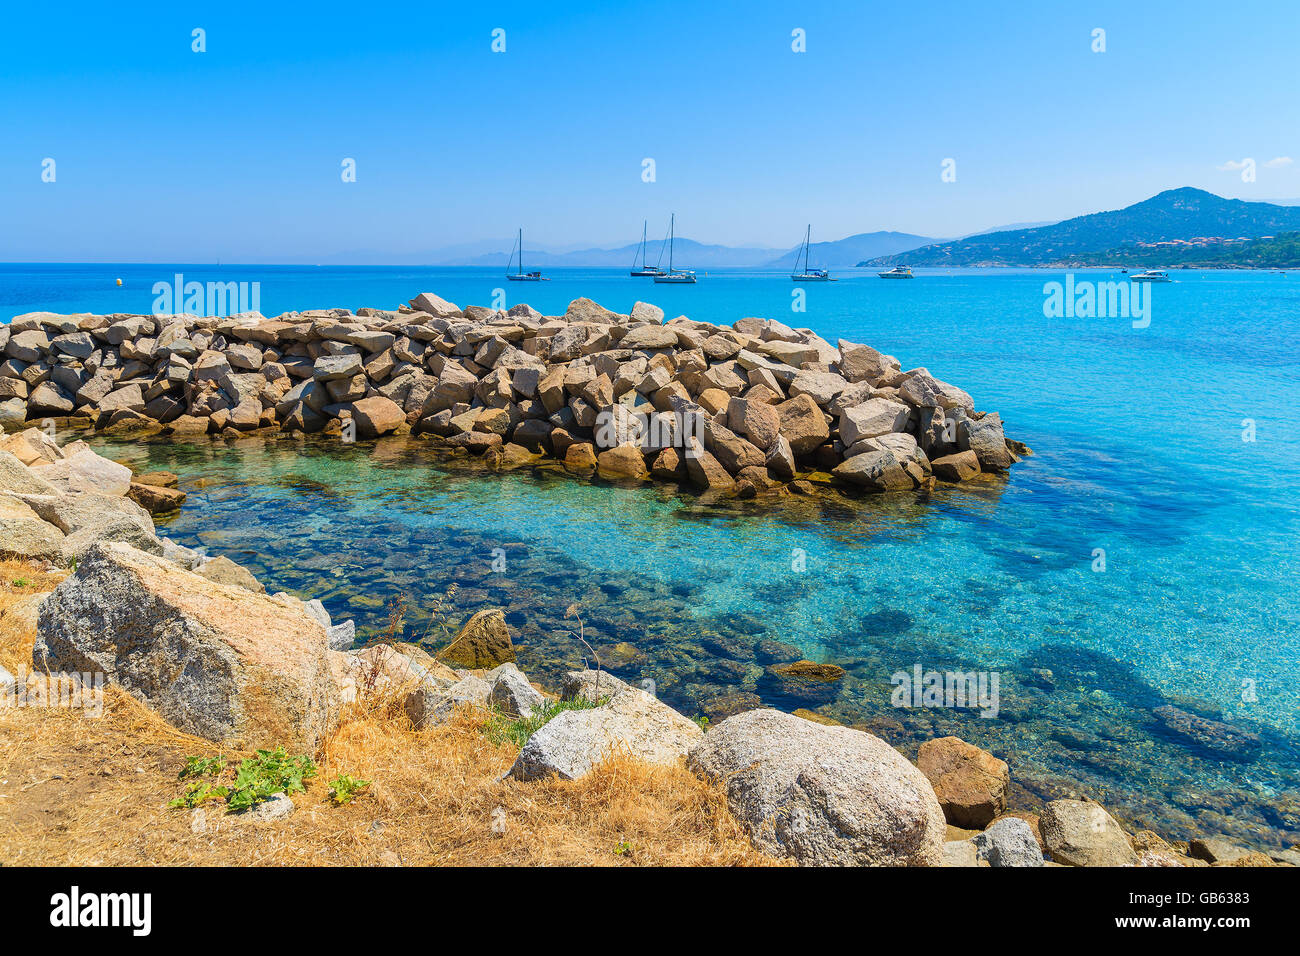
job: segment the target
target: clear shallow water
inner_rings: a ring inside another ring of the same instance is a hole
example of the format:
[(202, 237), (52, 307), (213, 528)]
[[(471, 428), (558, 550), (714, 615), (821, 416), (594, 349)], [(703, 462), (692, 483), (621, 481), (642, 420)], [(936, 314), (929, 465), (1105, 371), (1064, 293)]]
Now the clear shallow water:
[[(900, 284), (861, 275), (810, 289), (806, 313), (791, 313), (791, 282), (784, 275), (724, 272), (689, 287), (656, 286), (606, 271), (572, 270), (547, 283), (505, 289), (551, 314), (580, 294), (625, 311), (638, 297), (710, 322), (762, 315), (873, 345), (962, 386), (1036, 451), (1009, 479), (921, 498), (785, 500), (778, 507), (705, 507), (686, 494), (585, 484), (546, 474), (494, 475), (440, 460), (419, 442), (348, 448), (322, 443), (117, 444), (118, 457), (178, 471), (191, 497), (169, 533), (246, 563), (274, 587), (323, 598), (332, 612), (378, 630), (390, 595), (406, 594), (415, 637), (434, 597), (456, 582), (458, 616), (490, 603), (506, 607), (523, 643), (522, 665), (551, 676), (580, 658), (564, 608), (580, 602), (589, 637), (623, 677), (655, 679), (664, 698), (686, 710), (720, 715), (748, 694), (789, 710), (801, 705), (874, 730), (907, 750), (929, 736), (953, 732), (1008, 759), (1022, 804), (1075, 791), (1100, 798), (1129, 820), (1175, 836), (1217, 831), (1260, 846), (1300, 840), (1300, 758), (1296, 753), (1300, 611), (1295, 484), (1300, 466), (1300, 277), (1250, 273), (1177, 273), (1178, 283), (1155, 288), (1151, 327), (1135, 331), (1126, 319), (1044, 319), (1042, 284), (1060, 275), (1041, 272), (937, 272)], [(182, 266), (188, 280), (262, 281), (262, 310), (363, 305), (390, 307), (427, 288), (462, 304), (489, 302), (501, 276), (490, 270), (243, 268), (208, 272)], [(176, 267), (24, 267), (0, 266), (0, 311), (149, 311), (149, 287)], [(1000, 672), (1001, 714), (991, 721), (960, 710), (893, 708), (889, 676), (919, 663), (926, 669)], [(1254, 760), (1227, 760), (1169, 733), (1152, 712), (1165, 703), (1231, 722), (1263, 739)], [(763, 668), (765, 638), (847, 667), (848, 677), (834, 686), (791, 688)], [(491, 570), (493, 548), (506, 551), (506, 572)], [(1242, 441), (1243, 419), (1255, 421), (1256, 442)], [(1092, 571), (1097, 548), (1105, 549), (1106, 571)], [(805, 571), (791, 568), (795, 548), (806, 553)], [(1052, 670), (1049, 687), (1031, 669)]]

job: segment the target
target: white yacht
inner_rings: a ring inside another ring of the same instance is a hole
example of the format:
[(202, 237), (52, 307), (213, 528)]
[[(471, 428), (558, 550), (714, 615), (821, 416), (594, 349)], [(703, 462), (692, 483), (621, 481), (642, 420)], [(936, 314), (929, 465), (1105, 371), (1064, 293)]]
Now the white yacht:
[(886, 272), (877, 273), (879, 277), (889, 279), (910, 279), (914, 277), (909, 266), (897, 266)]
[(653, 282), (659, 284), (693, 284), (697, 282), (695, 272), (687, 270), (675, 270), (673, 263), (673, 248), (675, 240), (675, 213), (670, 219), (669, 248), (669, 268), (667, 274), (657, 274), (653, 276)]
[[(832, 281), (827, 269), (809, 269), (810, 231), (809, 225), (798, 256), (796, 257), (795, 270), (790, 277), (796, 282)], [(799, 270), (799, 262), (802, 257), (803, 268)]]
[(637, 259), (635, 258), (629, 275), (633, 277), (660, 276), (665, 272), (657, 266), (650, 267), (646, 258), (647, 237), (646, 232), (648, 223), (643, 220), (643, 238), (638, 251), (641, 264), (637, 266)]
[[(544, 281), (541, 271), (524, 272), (522, 268), (522, 228), (518, 235), (516, 247), (518, 251), (519, 260), (517, 273), (507, 271), (506, 278), (510, 281)], [(507, 269), (514, 261), (516, 251), (513, 247)]]
[(1131, 275), (1130, 282), (1139, 282), (1160, 283), (1173, 281), (1168, 275), (1167, 271), (1157, 270), (1147, 270), (1149, 271)]

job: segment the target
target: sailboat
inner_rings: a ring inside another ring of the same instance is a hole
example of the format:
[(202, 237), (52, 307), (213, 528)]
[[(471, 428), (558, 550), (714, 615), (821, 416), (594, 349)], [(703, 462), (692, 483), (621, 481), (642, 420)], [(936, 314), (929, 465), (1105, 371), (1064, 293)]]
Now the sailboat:
[(507, 267), (509, 270), (509, 264), (514, 261), (515, 249), (518, 248), (519, 260), (519, 264), (518, 271), (514, 273), (507, 271), (506, 278), (511, 281), (542, 281), (543, 277), (540, 271), (537, 271), (525, 273), (522, 268), (522, 229), (520, 228), (517, 240), (516, 247), (512, 249), (511, 256)]
[(799, 257), (796, 258), (795, 269), (791, 276), (792, 280), (796, 282), (823, 281), (831, 281), (828, 271), (824, 269), (809, 269), (810, 235), (811, 228), (809, 224), (800, 252), (804, 264), (801, 272), (799, 268)]
[(689, 284), (697, 283), (695, 272), (686, 270), (675, 270), (673, 264), (673, 250), (675, 239), (675, 213), (670, 219), (669, 248), (669, 271), (665, 274), (656, 274), (652, 280), (656, 283)]
[[(657, 276), (665, 274), (659, 267), (649, 267), (646, 260), (646, 253), (647, 237), (646, 232), (648, 223), (643, 220), (643, 238), (639, 250), (639, 257), (641, 261), (641, 265), (638, 269), (635, 257), (629, 274), (634, 277)], [(662, 249), (660, 257), (662, 259)]]

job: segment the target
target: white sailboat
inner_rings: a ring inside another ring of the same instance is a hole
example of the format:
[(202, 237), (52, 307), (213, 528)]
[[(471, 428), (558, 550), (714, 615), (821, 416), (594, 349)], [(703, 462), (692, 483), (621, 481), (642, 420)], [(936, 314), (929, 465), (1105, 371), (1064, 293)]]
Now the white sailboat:
[(507, 271), (506, 278), (511, 281), (542, 281), (543, 277), (540, 271), (525, 273), (522, 268), (522, 231), (520, 227), (516, 245), (512, 250), (510, 259), (507, 267), (508, 271), (510, 262), (514, 262), (515, 250), (518, 249), (519, 262), (518, 271), (514, 273)]
[(670, 219), (669, 248), (669, 271), (665, 274), (656, 274), (653, 279), (654, 283), (677, 284), (693, 284), (697, 282), (695, 272), (687, 270), (675, 270), (673, 263), (673, 250), (675, 239), (675, 213)]
[[(657, 263), (655, 267), (649, 267), (646, 260), (647, 237), (646, 232), (648, 223), (643, 220), (643, 237), (638, 253), (641, 263), (639, 268), (635, 257), (629, 274), (634, 277), (657, 276), (664, 274), (663, 270), (659, 268)], [(662, 248), (660, 258), (662, 258)]]
[(805, 238), (801, 247), (800, 255), (803, 260), (803, 269), (799, 270), (799, 257), (796, 258), (795, 269), (791, 276), (792, 280), (796, 282), (827, 281), (832, 281), (827, 270), (823, 269), (809, 269), (810, 235), (810, 223), (807, 228)]

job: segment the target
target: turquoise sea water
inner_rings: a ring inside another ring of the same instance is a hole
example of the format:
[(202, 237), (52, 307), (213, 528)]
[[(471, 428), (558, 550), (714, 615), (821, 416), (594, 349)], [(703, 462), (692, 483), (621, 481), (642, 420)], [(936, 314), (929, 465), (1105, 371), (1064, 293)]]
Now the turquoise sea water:
[[(332, 613), (380, 630), (391, 595), (410, 601), (411, 637), (423, 632), (432, 600), (455, 582), (454, 618), (491, 603), (506, 607), (520, 637), (522, 666), (552, 675), (582, 657), (564, 608), (580, 604), (588, 638), (623, 677), (654, 680), (663, 697), (686, 711), (719, 714), (753, 696), (786, 709), (802, 706), (872, 729), (907, 750), (929, 736), (953, 732), (1008, 759), (1022, 804), (1077, 791), (1100, 798), (1127, 820), (1175, 836), (1218, 831), (1257, 846), (1300, 840), (1299, 538), (1300, 274), (1177, 272), (1175, 283), (1154, 287), (1150, 327), (1135, 330), (1127, 318), (1044, 319), (1042, 285), (1063, 275), (1039, 271), (922, 271), (913, 282), (886, 282), (861, 269), (807, 289), (806, 312), (792, 312), (792, 282), (782, 274), (729, 271), (708, 275), (693, 287), (659, 286), (609, 270), (564, 270), (545, 284), (507, 284), (495, 270), (266, 267), (0, 266), (0, 315), (31, 311), (150, 311), (152, 285), (182, 271), (188, 281), (260, 281), (262, 311), (364, 305), (390, 308), (426, 289), (463, 304), (491, 304), (496, 290), (552, 314), (581, 294), (624, 312), (640, 297), (676, 314), (725, 323), (752, 314), (867, 343), (966, 389), (1036, 451), (1006, 479), (922, 496), (711, 505), (668, 489), (585, 484), (547, 472), (498, 475), (440, 459), (421, 443), (397, 441), (347, 448), (325, 442), (115, 443), (110, 451), (139, 465), (173, 468), (192, 495), (168, 533), (247, 563), (272, 587), (324, 598)], [(964, 710), (894, 708), (889, 676), (918, 664), (925, 669), (999, 672), (1001, 711), (995, 720)], [(1170, 703), (1259, 735), (1259, 754), (1230, 760), (1170, 732), (1153, 712)], [(768, 672), (766, 639), (845, 666), (846, 680), (819, 688), (793, 687)], [(493, 571), (494, 548), (505, 553), (505, 571)], [(1079, 271), (1078, 280), (1121, 276)]]

